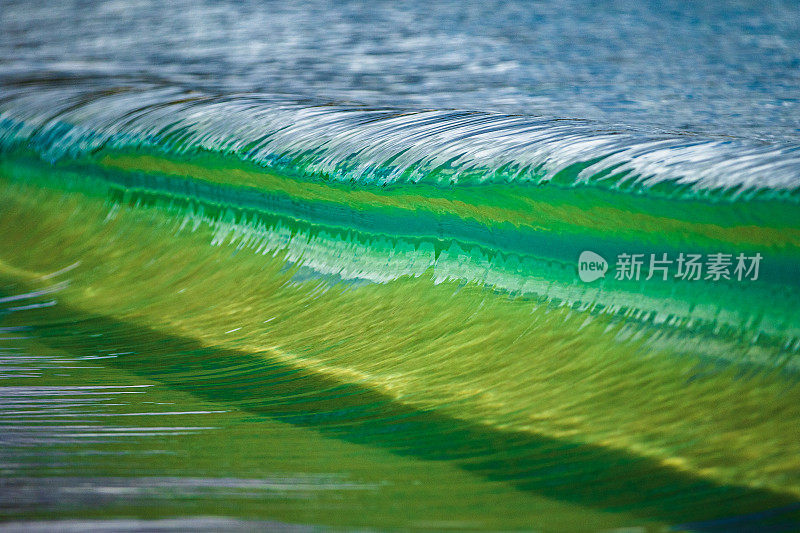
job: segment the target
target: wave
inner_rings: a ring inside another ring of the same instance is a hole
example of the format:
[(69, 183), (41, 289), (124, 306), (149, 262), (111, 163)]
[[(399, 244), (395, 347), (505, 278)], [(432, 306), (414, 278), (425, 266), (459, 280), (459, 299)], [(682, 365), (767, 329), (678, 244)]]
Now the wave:
[[(0, 144), (6, 161), (16, 160), (9, 173), (24, 173), (36, 158), (101, 179), (108, 194), (126, 202), (166, 202), (193, 227), (203, 222), (216, 228), (212, 244), (234, 241), (263, 253), (286, 248), (288, 260), (341, 279), (385, 282), (434, 269), (436, 279), (475, 283), (508, 293), (604, 313), (632, 315), (657, 324), (674, 322), (694, 328), (726, 327), (749, 339), (769, 338), (794, 351), (799, 337), (794, 303), (787, 297), (782, 305), (761, 306), (775, 293), (796, 291), (795, 258), (800, 236), (797, 206), (800, 163), (797, 147), (680, 137), (656, 137), (630, 131), (604, 131), (589, 123), (456, 111), (405, 111), (297, 102), (284, 97), (256, 95), (210, 96), (171, 87), (87, 89), (73, 83), (67, 87), (9, 89), (0, 107)], [(765, 253), (760, 284), (731, 283), (728, 279), (679, 284), (650, 280), (648, 287), (609, 278), (594, 286), (577, 282), (576, 259), (588, 248), (613, 261), (620, 253), (667, 253), (674, 257), (684, 252)], [(759, 290), (770, 295), (746, 307), (740, 303)]]
[[(797, 209), (800, 157), (796, 146), (736, 139), (652, 134), (623, 128), (605, 129), (594, 123), (457, 111), (378, 109), (259, 95), (208, 95), (172, 87), (10, 87), (0, 101), (0, 225), (5, 239), (0, 276), (39, 295), (45, 280), (67, 278), (56, 294), (62, 315), (44, 318), (36, 331), (102, 321), (116, 353), (130, 353), (120, 365), (178, 387), (208, 391), (240, 382), (239, 370), (299, 368), (321, 383), (345, 383), (380, 395), (382, 402), (463, 422), (481, 439), (465, 440), (464, 446), (501, 446), (506, 433), (521, 442), (577, 443), (591, 455), (603, 450), (621, 451), (617, 458), (645, 457), (659, 474), (691, 487), (696, 480), (709, 480), (761, 505), (764, 489), (791, 503), (800, 496), (796, 466), (800, 332), (800, 220)], [(681, 279), (645, 260), (636, 279), (615, 276), (610, 266), (627, 254), (670, 259), (691, 254), (762, 257), (757, 277), (742, 280), (731, 267), (726, 276)], [(237, 368), (192, 367), (194, 355), (139, 347), (136, 339), (160, 336), (236, 356)], [(581, 281), (578, 260), (587, 250), (606, 259), (610, 267), (605, 278)], [(332, 412), (358, 412), (358, 398), (338, 402), (322, 396)], [(322, 414), (298, 413), (305, 426)], [(243, 388), (236, 402), (254, 401)], [(274, 380), (252, 392), (260, 398)], [(492, 461), (480, 465), (491, 479)], [(712, 495), (720, 506), (725, 491)], [(561, 498), (575, 488), (554, 491)]]

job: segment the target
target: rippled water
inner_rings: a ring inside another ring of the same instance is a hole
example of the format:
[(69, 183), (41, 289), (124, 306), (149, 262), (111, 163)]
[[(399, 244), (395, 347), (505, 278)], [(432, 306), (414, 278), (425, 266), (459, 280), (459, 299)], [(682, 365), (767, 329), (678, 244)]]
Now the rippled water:
[(283, 93), (377, 105), (490, 110), (602, 121), (678, 131), (797, 140), (800, 129), (797, 88), (800, 77), (800, 15), (796, 1), (690, 3), (650, 1), (641, 2), (619, 1), (603, 5), (580, 1), (552, 2), (407, 2), (400, 6), (390, 2), (172, 2), (135, 1), (88, 3), (5, 2), (0, 49), (4, 73), (25, 78), (40, 69), (71, 77), (77, 74), (153, 79), (220, 90)]
[[(49, 4), (5, 2), (0, 11), (0, 521), (0, 530), (250, 530), (254, 529), (607, 530), (793, 531), (800, 525), (800, 305), (800, 154), (797, 85), (800, 62), (800, 15), (796, 3), (520, 3), (303, 3), (156, 3), (125, 1)], [(588, 250), (608, 263), (604, 278), (582, 280), (578, 258)], [(619, 275), (625, 254), (642, 258), (640, 276)], [(680, 277), (686, 256), (703, 257), (701, 275)], [(713, 274), (712, 257), (729, 261), (723, 274)], [(739, 262), (757, 257), (759, 270), (739, 270)]]

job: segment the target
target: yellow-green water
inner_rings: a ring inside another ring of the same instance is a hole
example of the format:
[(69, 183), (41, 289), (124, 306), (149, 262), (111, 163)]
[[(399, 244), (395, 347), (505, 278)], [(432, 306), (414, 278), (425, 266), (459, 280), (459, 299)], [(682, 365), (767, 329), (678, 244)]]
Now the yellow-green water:
[[(148, 386), (92, 406), (57, 403), (51, 411), (2, 405), (4, 497), (0, 509), (4, 518), (217, 516), (326, 526), (402, 528), (593, 530), (632, 526), (660, 529), (790, 528), (800, 520), (800, 396), (796, 371), (798, 220), (794, 206), (779, 198), (729, 203), (565, 188), (364, 189), (282, 176), (208, 158), (110, 153), (53, 165), (26, 153), (5, 153), (0, 170), (0, 213), (4, 354), (12, 364), (0, 387), (53, 387), (77, 394), (74, 386)], [(761, 282), (602, 281), (591, 286), (577, 280), (574, 251), (586, 246), (602, 253), (625, 249), (759, 251), (766, 256)], [(26, 402), (47, 397), (47, 389), (29, 389)], [(32, 371), (18, 369), (25, 356), (37, 358)]]

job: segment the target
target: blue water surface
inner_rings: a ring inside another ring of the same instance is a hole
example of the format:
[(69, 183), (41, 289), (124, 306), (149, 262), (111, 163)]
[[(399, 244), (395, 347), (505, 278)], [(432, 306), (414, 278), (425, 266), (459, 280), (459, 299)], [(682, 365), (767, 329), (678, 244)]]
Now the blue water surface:
[(800, 3), (788, 1), (737, 1), (703, 2), (622, 0), (608, 3), (577, 0), (534, 2), (514, 1), (430, 2), (225, 1), (183, 0), (171, 2), (136, 0), (52, 2), (5, 0), (0, 15), (0, 76), (7, 81), (60, 77), (98, 76), (179, 84), (223, 93), (248, 92), (284, 93), (328, 101), (365, 103), (371, 105), (486, 110), (598, 121), (615, 131), (626, 126), (645, 130), (796, 142), (800, 135)]

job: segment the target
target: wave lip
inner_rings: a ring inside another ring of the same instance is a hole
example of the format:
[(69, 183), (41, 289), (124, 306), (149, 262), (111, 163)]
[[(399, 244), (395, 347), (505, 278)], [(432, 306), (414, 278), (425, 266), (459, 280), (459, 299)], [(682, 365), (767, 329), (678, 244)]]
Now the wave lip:
[(50, 160), (84, 156), (105, 149), (158, 149), (173, 154), (189, 154), (201, 151), (222, 154), (266, 168), (304, 178), (342, 182), (367, 187), (423, 183), (441, 187), (512, 183), (538, 185), (554, 182), (562, 186), (591, 186), (684, 196), (708, 196), (721, 200), (760, 192), (794, 199), (800, 183), (800, 146), (786, 143), (752, 141), (748, 139), (647, 133), (624, 128), (606, 128), (592, 122), (449, 110), (376, 109), (353, 105), (320, 105), (277, 96), (246, 94), (218, 96), (172, 87), (127, 87), (101, 91), (71, 87), (11, 88), (0, 105), (0, 146), (6, 149), (23, 144), (33, 147)]

